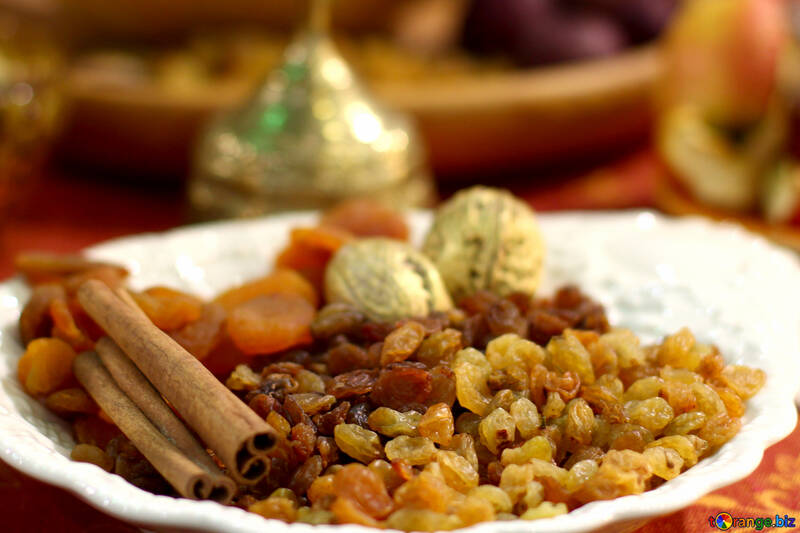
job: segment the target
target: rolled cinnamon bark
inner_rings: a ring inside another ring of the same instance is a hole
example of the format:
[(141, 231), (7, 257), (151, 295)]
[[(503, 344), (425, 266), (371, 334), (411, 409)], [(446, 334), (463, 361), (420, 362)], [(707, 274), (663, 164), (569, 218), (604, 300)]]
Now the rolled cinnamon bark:
[(96, 344), (95, 349), (105, 367), (111, 375), (119, 388), (125, 393), (159, 431), (190, 459), (216, 479), (214, 484), (227, 491), (230, 500), (237, 489), (233, 480), (225, 476), (204, 448), (169, 407), (158, 392), (136, 366), (109, 337), (102, 337)]
[(96, 280), (89, 280), (82, 285), (78, 292), (78, 300), (86, 311), (130, 358), (155, 387), (170, 403), (207, 446), (215, 452), (238, 482), (252, 485), (268, 474), (269, 461), (267, 454), (277, 443), (277, 435), (274, 429), (242, 402), (210, 373), (199, 361), (153, 324), (141, 311), (124, 302), (105, 284)]
[(154, 426), (144, 414), (118, 386), (103, 365), (95, 352), (83, 352), (76, 357), (73, 364), (74, 374), (95, 401), (111, 418), (119, 428), (133, 443), (136, 447), (178, 492), (185, 497), (195, 499), (211, 499), (227, 504), (234, 495), (228, 484), (220, 480), (221, 476), (214, 476), (187, 457)]

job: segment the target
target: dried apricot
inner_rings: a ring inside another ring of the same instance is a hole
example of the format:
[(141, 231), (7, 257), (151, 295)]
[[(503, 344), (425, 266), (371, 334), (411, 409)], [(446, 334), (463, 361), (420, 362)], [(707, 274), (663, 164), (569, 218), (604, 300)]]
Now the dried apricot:
[(187, 324), (181, 328), (170, 332), (170, 336), (184, 348), (199, 360), (204, 360), (221, 341), (225, 334), (225, 323), (227, 316), (225, 309), (220, 305), (213, 303), (203, 306), (200, 317), (196, 320)]
[(303, 297), (315, 308), (318, 304), (318, 298), (314, 287), (302, 276), (292, 269), (279, 268), (267, 276), (253, 280), (233, 288), (227, 290), (215, 298), (214, 302), (220, 305), (229, 312), (241, 304), (258, 297), (279, 293), (286, 294), (293, 294)]
[(322, 290), (325, 269), (333, 254), (339, 247), (352, 239), (352, 234), (337, 228), (320, 226), (311, 228), (296, 228), (291, 231), (289, 245), (278, 255), (275, 266), (296, 270), (312, 284), (319, 294)]
[(314, 315), (314, 307), (303, 298), (292, 294), (274, 294), (256, 298), (238, 306), (231, 312), (227, 324), (228, 333), (237, 347), (245, 354), (269, 354), (311, 342), (310, 325)]
[(196, 297), (170, 288), (157, 286), (148, 289), (140, 293), (130, 293), (137, 304), (158, 328), (169, 331), (177, 329), (200, 318), (203, 310), (203, 303)]
[(98, 407), (83, 389), (79, 388), (68, 388), (50, 394), (46, 399), (46, 406), (53, 411), (63, 415), (78, 413), (93, 414), (98, 412)]
[(39, 252), (26, 252), (15, 256), (15, 269), (24, 276), (29, 284), (36, 285), (43, 283), (58, 282), (69, 276), (100, 267), (106, 267), (114, 270), (120, 278), (126, 276), (127, 272), (123, 267), (98, 261), (94, 261), (78, 255), (63, 255)]
[(61, 339), (49, 338), (39, 338), (30, 343), (18, 363), (18, 378), (30, 395), (39, 395), (48, 394), (63, 387), (73, 377), (72, 370), (72, 363), (76, 355), (72, 347)]
[(50, 312), (53, 322), (52, 336), (63, 340), (69, 344), (77, 351), (81, 351), (92, 348), (93, 343), (88, 337), (77, 325), (70, 310), (66, 299), (59, 298), (52, 301), (50, 305)]
[(66, 298), (66, 294), (64, 290), (60, 285), (50, 284), (45, 284), (34, 288), (29, 300), (25, 305), (20, 315), (19, 324), (20, 335), (23, 342), (26, 345), (35, 338), (40, 337), (49, 336), (53, 325), (53, 321), (50, 312), (50, 307), (52, 302), (58, 300), (62, 300)]
[(403, 240), (407, 240), (409, 231), (402, 214), (370, 198), (354, 198), (335, 205), (324, 213), (320, 220), (320, 225), (340, 228), (360, 237), (380, 236)]

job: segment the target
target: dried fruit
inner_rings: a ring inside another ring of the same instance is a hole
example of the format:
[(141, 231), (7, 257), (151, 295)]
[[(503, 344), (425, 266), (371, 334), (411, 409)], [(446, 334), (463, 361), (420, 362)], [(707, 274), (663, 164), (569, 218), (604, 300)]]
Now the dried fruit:
[(288, 498), (276, 497), (270, 497), (251, 505), (248, 509), (248, 511), (258, 514), (265, 518), (280, 520), (286, 522), (292, 522), (296, 519), (297, 511), (294, 502)]
[(546, 501), (534, 508), (529, 508), (519, 517), (524, 520), (535, 520), (554, 517), (565, 514), (569, 511), (565, 503), (552, 503)]
[(554, 453), (553, 447), (548, 439), (542, 436), (537, 436), (528, 440), (519, 447), (513, 448), (508, 448), (502, 451), (502, 456), (501, 461), (503, 465), (515, 464), (520, 465), (528, 463), (532, 459), (538, 459), (546, 461), (552, 461)]
[(632, 423), (641, 425), (654, 434), (658, 434), (674, 417), (674, 413), (671, 406), (663, 398), (657, 397), (644, 399), (640, 401), (632, 401), (625, 403), (624, 408), (625, 414)]
[(87, 444), (77, 444), (73, 449), (70, 455), (71, 459), (75, 461), (90, 463), (98, 466), (108, 472), (112, 472), (114, 465), (114, 460), (103, 450), (95, 445)]
[(340, 450), (353, 458), (366, 464), (383, 456), (383, 448), (381, 445), (380, 439), (375, 432), (365, 429), (355, 424), (340, 424), (334, 428), (334, 436), (336, 443)]
[(335, 396), (312, 392), (310, 393), (302, 393), (289, 395), (301, 408), (307, 415), (313, 415), (330, 410), (336, 402)]
[(408, 236), (408, 228), (402, 214), (370, 198), (355, 198), (341, 203), (326, 211), (320, 219), (320, 225), (340, 228), (360, 237), (381, 236), (407, 241)]
[(406, 410), (412, 405), (425, 403), (432, 390), (432, 375), (418, 363), (407, 362), (393, 363), (381, 369), (370, 396), (371, 400), (378, 405), (390, 407), (397, 410)]
[(410, 436), (416, 436), (418, 433), (417, 429), (421, 419), (422, 415), (414, 411), (409, 411), (404, 413), (385, 407), (379, 407), (370, 414), (368, 420), (369, 427), (381, 434), (390, 437), (396, 437), (401, 435)]
[(48, 396), (45, 403), (48, 408), (53, 411), (62, 415), (66, 415), (79, 413), (92, 414), (97, 413), (99, 408), (83, 389), (79, 388), (70, 388), (57, 391)]
[(373, 370), (364, 370), (362, 369), (340, 374), (334, 377), (326, 386), (326, 392), (339, 399), (349, 398), (369, 394), (372, 390), (378, 376), (378, 372)]
[(538, 430), (541, 424), (541, 420), (536, 405), (526, 398), (517, 398), (511, 405), (509, 410), (510, 414), (521, 437), (527, 440), (534, 436)]
[(666, 480), (673, 479), (679, 475), (683, 466), (684, 461), (678, 452), (670, 448), (659, 446), (653, 446), (644, 450), (643, 454), (649, 463), (654, 475)]
[(683, 328), (678, 332), (665, 338), (658, 351), (658, 364), (664, 366), (669, 366), (677, 368), (684, 368), (691, 371), (696, 370), (700, 364), (701, 356), (698, 352), (693, 350), (695, 343), (695, 339), (693, 335), (687, 328)]
[(563, 373), (569, 371), (575, 372), (580, 379), (580, 382), (590, 386), (595, 381), (594, 371), (591, 362), (591, 358), (588, 352), (574, 332), (570, 330), (565, 330), (561, 336), (552, 338), (546, 347), (551, 356), (551, 363), (559, 372)]
[(444, 403), (438, 403), (429, 407), (418, 423), (418, 430), (420, 435), (431, 439), (434, 443), (445, 446), (449, 444), (454, 434), (454, 420), (449, 406)]
[(335, 475), (333, 483), (334, 492), (337, 496), (351, 501), (361, 510), (373, 518), (379, 519), (388, 516), (394, 508), (393, 503), (381, 478), (366, 466), (355, 464), (346, 466)]
[(476, 468), (468, 459), (453, 451), (439, 450), (436, 454), (436, 458), (445, 481), (450, 487), (460, 492), (464, 493), (478, 486), (479, 478), (478, 472)]
[(64, 387), (72, 377), (72, 362), (77, 355), (71, 346), (62, 340), (53, 338), (38, 338), (30, 342), (18, 363), (18, 378), (28, 393), (32, 395), (41, 395), (48, 394)]
[(665, 435), (685, 435), (691, 432), (696, 431), (704, 425), (708, 417), (703, 411), (691, 411), (677, 416), (664, 428), (663, 433)]
[(158, 328), (167, 331), (178, 329), (189, 323), (199, 319), (203, 310), (203, 303), (197, 298), (189, 294), (165, 287), (152, 287), (140, 293), (130, 293), (137, 304)]
[(437, 451), (435, 445), (430, 439), (423, 437), (411, 437), (402, 435), (387, 442), (385, 446), (385, 451), (387, 458), (391, 461), (397, 461), (402, 460), (411, 465), (424, 465), (430, 463), (433, 459)]
[(724, 384), (734, 390), (743, 400), (747, 400), (757, 393), (762, 388), (766, 381), (766, 375), (763, 370), (739, 365), (729, 365), (724, 368), (720, 374), (720, 378)]
[(480, 485), (470, 490), (467, 494), (469, 498), (477, 498), (489, 502), (493, 507), (496, 513), (510, 513), (513, 506), (511, 499), (505, 491), (499, 487), (492, 485)]
[(399, 509), (389, 516), (386, 522), (387, 528), (409, 531), (440, 531), (457, 529), (465, 524), (457, 517), (424, 509)]
[(493, 453), (498, 454), (505, 447), (514, 441), (516, 432), (516, 427), (513, 419), (509, 413), (502, 408), (498, 408), (493, 411), (480, 422), (478, 430), (481, 443), (485, 446)]
[(50, 315), (50, 307), (52, 302), (59, 300), (66, 300), (66, 294), (64, 290), (60, 285), (48, 284), (34, 287), (29, 300), (25, 305), (20, 315), (19, 324), (20, 337), (25, 345), (37, 337), (49, 336), (53, 325), (53, 321)]
[(328, 351), (328, 371), (334, 376), (345, 373), (372, 367), (368, 352), (359, 346), (348, 342), (344, 342), (335, 346)]
[(448, 328), (442, 331), (434, 333), (421, 342), (415, 356), (416, 360), (431, 368), (442, 363), (449, 363), (455, 355), (463, 346), (463, 341), (461, 332), (455, 329)]
[(270, 354), (296, 346), (311, 343), (310, 326), (314, 313), (314, 307), (300, 296), (289, 294), (273, 294), (273, 295), (257, 297), (238, 306), (231, 312), (227, 324), (228, 332), (238, 348), (245, 354)]
[(240, 305), (256, 298), (276, 294), (290, 294), (300, 296), (315, 308), (318, 304), (318, 298), (314, 287), (302, 276), (293, 270), (279, 268), (267, 276), (253, 280), (227, 290), (216, 297), (214, 302), (230, 312)]
[(406, 360), (418, 349), (424, 338), (425, 334), (424, 327), (418, 322), (410, 321), (391, 332), (385, 339), (382, 348), (380, 362), (381, 366)]
[(204, 305), (199, 318), (178, 329), (171, 331), (170, 336), (184, 348), (199, 360), (205, 360), (215, 347), (219, 345), (226, 333), (225, 324), (228, 314), (222, 306), (213, 303)]

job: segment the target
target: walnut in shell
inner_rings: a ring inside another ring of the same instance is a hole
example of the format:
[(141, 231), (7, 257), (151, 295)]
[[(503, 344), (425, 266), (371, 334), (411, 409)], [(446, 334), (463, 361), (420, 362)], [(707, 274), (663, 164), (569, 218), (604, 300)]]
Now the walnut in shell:
[(475, 187), (458, 193), (439, 208), (423, 245), (423, 251), (436, 265), (452, 297), (457, 301), (483, 288), (504, 296), (515, 291), (530, 293), (535, 291), (540, 281), (545, 253), (544, 242), (534, 214), (530, 207), (504, 190), (482, 187)]
[(403, 242), (384, 238), (359, 239), (340, 248), (327, 266), (325, 277), (325, 291), (328, 302), (339, 301), (349, 303), (363, 312), (371, 319), (377, 321), (393, 321), (401, 318), (425, 316), (434, 311), (444, 311), (452, 308), (452, 302), (439, 273), (434, 265), (425, 255)]

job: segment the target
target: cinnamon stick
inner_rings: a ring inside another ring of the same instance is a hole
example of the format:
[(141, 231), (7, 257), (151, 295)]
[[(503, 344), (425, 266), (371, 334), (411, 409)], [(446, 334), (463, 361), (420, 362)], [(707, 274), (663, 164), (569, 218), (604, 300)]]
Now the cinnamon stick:
[(133, 443), (137, 448), (177, 491), (184, 497), (195, 499), (211, 499), (227, 504), (233, 495), (228, 483), (220, 483), (219, 476), (214, 476), (187, 457), (155, 427), (135, 404), (117, 385), (100, 360), (96, 352), (83, 352), (75, 358), (73, 365), (74, 374), (95, 401), (112, 419), (119, 428)]
[(237, 489), (232, 479), (225, 476), (203, 447), (175, 414), (148, 380), (134, 364), (110, 338), (102, 337), (96, 344), (95, 349), (105, 367), (111, 375), (119, 388), (125, 393), (159, 431), (190, 459), (216, 478), (216, 484), (226, 489), (231, 497)]
[(124, 302), (105, 284), (96, 280), (89, 280), (82, 285), (78, 292), (78, 300), (86, 311), (130, 358), (155, 387), (170, 403), (187, 423), (224, 463), (235, 479), (241, 483), (254, 484), (267, 475), (269, 462), (267, 454), (277, 443), (277, 435), (274, 429), (242, 402), (210, 373), (198, 360), (152, 323), (141, 311)]

